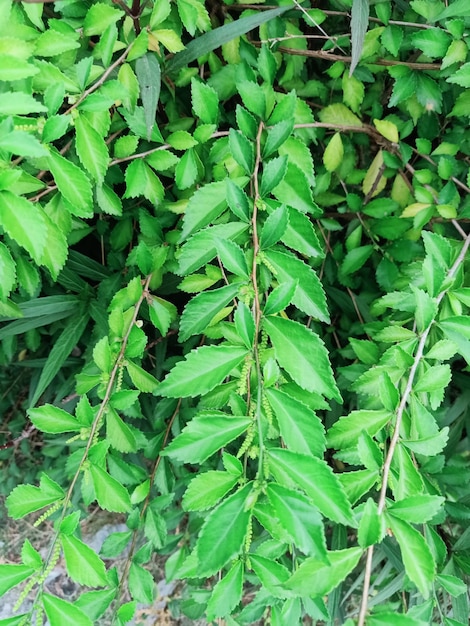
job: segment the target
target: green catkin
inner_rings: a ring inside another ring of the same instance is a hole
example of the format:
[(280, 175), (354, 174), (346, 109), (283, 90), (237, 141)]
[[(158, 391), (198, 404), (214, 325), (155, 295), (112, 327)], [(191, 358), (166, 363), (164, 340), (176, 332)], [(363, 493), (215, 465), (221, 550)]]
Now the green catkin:
[(44, 609), (42, 605), (38, 607), (36, 611), (36, 626), (41, 626), (43, 625)]
[(13, 608), (14, 612), (18, 611), (23, 602), (24, 601), (35, 584), (39, 582), (39, 576), (34, 574), (30, 579), (26, 585), (18, 598), (16, 603)]
[(43, 522), (50, 517), (50, 516), (61, 508), (63, 504), (63, 500), (60, 500), (54, 504), (50, 507), (34, 522), (33, 527), (37, 527)]
[(61, 546), (58, 540), (55, 545), (48, 564), (44, 571), (38, 580), (38, 584), (43, 584), (47, 578), (53, 570), (60, 558)]
[(274, 426), (273, 425), (273, 412), (270, 404), (265, 395), (263, 393), (262, 402), (262, 406), (267, 420), (270, 427)]
[(253, 530), (252, 517), (250, 517), (246, 536), (245, 540), (245, 544), (244, 547), (245, 553), (248, 553), (250, 549), (252, 541), (253, 535)]
[(241, 396), (245, 395), (247, 392), (247, 384), (248, 378), (252, 363), (252, 360), (248, 358), (245, 362), (241, 370), (239, 383), (237, 387), (237, 394)]
[(248, 451), (254, 439), (256, 432), (255, 424), (252, 424), (248, 429), (245, 439), (237, 454), (238, 459), (239, 458)]
[(124, 364), (122, 360), (120, 361), (118, 368), (116, 383), (116, 391), (120, 391), (122, 387), (123, 378), (124, 372)]

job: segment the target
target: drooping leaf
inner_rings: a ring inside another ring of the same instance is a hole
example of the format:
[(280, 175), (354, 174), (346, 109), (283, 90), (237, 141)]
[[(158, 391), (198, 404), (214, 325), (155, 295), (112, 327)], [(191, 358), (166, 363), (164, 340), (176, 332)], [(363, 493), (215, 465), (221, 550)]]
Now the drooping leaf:
[(102, 183), (107, 170), (109, 159), (109, 154), (107, 146), (100, 134), (95, 128), (93, 128), (84, 115), (80, 115), (75, 119), (76, 139), (76, 150), (81, 163), (94, 179), (97, 183)]
[(218, 617), (223, 617), (231, 614), (233, 610), (241, 601), (243, 585), (244, 566), (241, 561), (236, 561), (224, 577), (220, 579), (214, 588), (210, 599), (207, 606), (207, 619), (211, 621)]
[(210, 576), (224, 567), (229, 561), (237, 556), (243, 547), (251, 514), (250, 509), (245, 506), (252, 489), (252, 484), (248, 483), (234, 494), (228, 497), (207, 516), (199, 536), (196, 547), (199, 564), (199, 573), (204, 576)]
[(179, 341), (184, 342), (191, 336), (203, 332), (217, 313), (231, 301), (237, 294), (240, 288), (238, 284), (234, 283), (220, 288), (198, 294), (189, 301), (182, 314), (180, 321), (180, 326)]
[(386, 518), (400, 547), (405, 570), (409, 578), (416, 586), (426, 600), (429, 596), (436, 572), (436, 567), (433, 555), (424, 538), (412, 525), (390, 514)]
[(304, 561), (284, 585), (284, 587), (290, 590), (300, 597), (307, 596), (322, 596), (330, 592), (341, 583), (356, 566), (362, 554), (362, 549), (358, 547), (335, 551), (327, 552), (328, 565), (314, 557), (310, 557)]
[(19, 519), (30, 513), (55, 503), (63, 498), (65, 494), (61, 487), (44, 474), (42, 474), (39, 487), (31, 485), (17, 485), (6, 499), (6, 503), (10, 517), (15, 519)]
[(279, 282), (298, 280), (297, 285), (292, 302), (303, 312), (325, 322), (329, 322), (329, 317), (326, 299), (321, 283), (315, 271), (305, 263), (289, 252), (282, 252), (275, 250), (267, 250), (264, 254), (275, 271)]
[(90, 181), (82, 169), (61, 155), (55, 150), (51, 150), (49, 157), (49, 166), (55, 182), (60, 192), (67, 201), (74, 209), (75, 214), (84, 217), (91, 217), (93, 213), (92, 192)]
[(29, 566), (20, 564), (21, 565), (13, 564), (0, 564), (0, 597), (4, 595), (9, 590), (25, 580), (35, 572), (35, 569)]
[(191, 481), (183, 497), (182, 503), (185, 510), (190, 511), (196, 510), (196, 511), (209, 509), (218, 503), (238, 482), (240, 476), (224, 471), (212, 470), (198, 475)]
[(105, 564), (90, 547), (73, 535), (69, 535), (61, 534), (60, 540), (64, 554), (67, 572), (71, 579), (80, 584), (92, 587), (107, 585)]
[(355, 526), (350, 505), (340, 483), (330, 468), (324, 460), (278, 448), (269, 449), (269, 456), (272, 461), (271, 470), (278, 482), (287, 487), (303, 489), (323, 515), (339, 523)]
[(369, 0), (353, 0), (351, 12), (351, 56), (350, 75), (352, 75), (358, 63), (362, 53), (365, 35), (368, 27), (369, 9)]
[(90, 464), (89, 469), (98, 503), (103, 509), (114, 512), (128, 512), (131, 508), (131, 504), (129, 495), (126, 489), (114, 478), (98, 465)]
[(368, 498), (364, 506), (358, 529), (358, 543), (363, 548), (379, 543), (383, 539), (385, 532), (385, 525), (383, 516), (380, 515), (378, 511), (377, 505), (372, 498)]
[(311, 409), (299, 401), (278, 389), (271, 388), (265, 391), (266, 396), (277, 418), (281, 435), (288, 449), (297, 452), (322, 457), (325, 450), (325, 437), (323, 425), (319, 419)]
[(67, 601), (52, 595), (44, 593), (42, 597), (45, 612), (51, 626), (93, 626), (91, 619), (80, 609), (73, 604)]
[(47, 230), (45, 219), (40, 208), (36, 206), (24, 198), (16, 195), (8, 190), (2, 190), (0, 193), (0, 224), (3, 230), (7, 233), (9, 237), (15, 241), (29, 253), (36, 263), (41, 264), (44, 248), (44, 244)]
[(176, 437), (164, 450), (161, 455), (172, 457), (184, 462), (195, 463), (202, 463), (213, 454), (222, 448), (245, 431), (252, 422), (251, 418), (240, 416), (231, 416), (223, 413), (216, 412), (212, 413), (203, 413), (196, 416), (186, 425), (181, 434)]
[(179, 361), (158, 387), (158, 394), (168, 397), (192, 397), (205, 394), (223, 381), (230, 372), (241, 363), (249, 352), (244, 348), (222, 344), (222, 345), (203, 346), (189, 353), (183, 361)]
[(284, 368), (297, 384), (308, 391), (322, 394), (329, 398), (333, 398), (341, 402), (341, 398), (334, 379), (325, 346), (319, 337), (312, 331), (299, 323), (279, 317), (269, 316), (263, 320), (264, 327), (269, 336), (275, 351), (278, 362)]
[(297, 548), (307, 555), (312, 556), (321, 561), (327, 559), (326, 544), (323, 522), (315, 506), (300, 492), (287, 488), (275, 483), (269, 483), (266, 490), (268, 498), (276, 512), (280, 523), (292, 538)]

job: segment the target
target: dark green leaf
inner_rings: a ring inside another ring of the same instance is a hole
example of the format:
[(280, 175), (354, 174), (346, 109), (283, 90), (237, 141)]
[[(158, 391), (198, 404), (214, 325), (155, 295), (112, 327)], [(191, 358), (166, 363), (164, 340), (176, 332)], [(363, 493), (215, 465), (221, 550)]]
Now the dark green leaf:
[(236, 283), (231, 285), (227, 285), (218, 289), (201, 293), (192, 298), (186, 306), (181, 317), (180, 326), (179, 341), (184, 342), (192, 335), (202, 333), (209, 324), (216, 314), (236, 296), (239, 290), (239, 285)]

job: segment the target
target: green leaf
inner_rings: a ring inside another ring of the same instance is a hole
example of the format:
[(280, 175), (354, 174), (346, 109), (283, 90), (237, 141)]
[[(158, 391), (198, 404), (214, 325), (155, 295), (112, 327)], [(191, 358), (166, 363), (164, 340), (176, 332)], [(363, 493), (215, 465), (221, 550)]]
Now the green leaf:
[(341, 264), (339, 272), (340, 279), (344, 279), (347, 276), (356, 272), (364, 265), (374, 250), (373, 245), (369, 244), (355, 248), (347, 252), (347, 253)]
[(244, 348), (224, 344), (220, 345), (203, 346), (189, 353), (183, 361), (179, 361), (158, 387), (158, 394), (168, 397), (194, 397), (198, 395), (203, 395), (222, 382), (227, 375), (244, 360), (249, 351)]
[(0, 597), (4, 595), (9, 590), (25, 580), (35, 572), (35, 569), (26, 565), (0, 564)]
[(222, 263), (227, 270), (238, 276), (248, 278), (249, 274), (249, 271), (244, 253), (240, 246), (239, 246), (231, 240), (221, 239), (216, 240), (217, 253)]
[(266, 489), (266, 493), (280, 523), (289, 534), (297, 548), (307, 555), (316, 557), (319, 561), (327, 562), (326, 543), (322, 518), (311, 501), (299, 492), (275, 483), (269, 483)]
[(407, 615), (396, 613), (390, 613), (385, 611), (368, 617), (368, 625), (373, 626), (426, 626), (427, 622), (415, 619)]
[(180, 332), (178, 338), (180, 342), (184, 342), (192, 335), (202, 333), (217, 313), (231, 301), (238, 293), (240, 286), (236, 283), (216, 289), (198, 294), (191, 299), (186, 306), (181, 317), (180, 324)]
[(108, 590), (83, 592), (75, 602), (74, 605), (80, 609), (85, 613), (93, 620), (98, 620), (106, 611), (115, 597), (116, 593), (116, 589), (110, 589)]
[[(72, 351), (79, 342), (88, 323), (90, 318), (88, 311), (84, 311), (72, 317), (58, 337), (49, 353), (36, 386), (30, 400), (31, 407), (35, 404), (60, 370)], [(53, 431), (43, 431), (47, 433)]]
[(415, 524), (423, 524), (429, 521), (439, 513), (445, 501), (444, 498), (436, 495), (419, 494), (399, 500), (386, 507), (387, 511), (391, 514), (405, 521)]
[(35, 427), (42, 432), (57, 434), (67, 432), (79, 431), (81, 426), (77, 419), (64, 410), (49, 404), (36, 408), (32, 408), (28, 410), (28, 416)]
[(284, 244), (290, 248), (299, 252), (308, 257), (320, 258), (324, 256), (324, 253), (312, 224), (308, 216), (291, 207), (288, 207), (289, 221), (287, 228), (281, 239)]
[(97, 183), (102, 183), (108, 167), (109, 159), (108, 147), (98, 131), (93, 128), (86, 117), (83, 114), (76, 117), (74, 123), (76, 131), (76, 148), (77, 154), (83, 166), (94, 179)]
[(467, 586), (464, 581), (452, 575), (438, 574), (436, 578), (437, 583), (443, 587), (451, 596), (456, 597), (467, 592)]
[(269, 315), (277, 313), (285, 309), (292, 302), (298, 286), (298, 281), (291, 281), (289, 282), (285, 281), (273, 289), (268, 296), (264, 309), (264, 314)]
[(276, 187), (280, 184), (287, 172), (288, 162), (287, 156), (283, 155), (269, 160), (263, 166), (260, 188), (260, 193), (262, 197), (266, 196)]
[(241, 301), (239, 301), (235, 312), (234, 319), (236, 329), (238, 334), (241, 338), (248, 349), (252, 348), (254, 342), (255, 332), (255, 323), (250, 309)]
[(342, 125), (359, 127), (362, 126), (361, 120), (344, 105), (345, 104), (338, 103), (325, 106), (319, 113), (319, 117), (321, 122), (333, 125), (344, 126)]
[(396, 538), (401, 550), (402, 559), (404, 564), (406, 573), (410, 579), (416, 586), (424, 598), (428, 599), (436, 573), (436, 567), (433, 556), (423, 536), (414, 528), (408, 523), (390, 514), (387, 517), (387, 522), (390, 526), (393, 533)]
[(94, 464), (90, 464), (89, 468), (97, 501), (100, 507), (108, 511), (124, 513), (130, 511), (131, 507), (130, 497), (127, 491), (117, 480), (112, 477), (102, 468)]
[(322, 457), (325, 451), (325, 435), (323, 426), (320, 420), (311, 409), (301, 402), (278, 389), (271, 388), (265, 390), (265, 394), (276, 416), (278, 422), (281, 435), (288, 449), (292, 451), (315, 456)]
[(232, 155), (236, 162), (245, 170), (246, 174), (251, 175), (253, 171), (254, 163), (254, 146), (243, 134), (231, 128), (229, 132), (229, 144)]
[(236, 87), (244, 105), (249, 111), (259, 118), (264, 119), (266, 115), (266, 93), (262, 86), (251, 80), (241, 80), (237, 82)]
[(271, 559), (255, 554), (250, 556), (250, 563), (255, 573), (259, 579), (263, 588), (267, 590), (272, 596), (279, 598), (285, 598), (287, 594), (282, 588), (281, 586), (289, 577), (290, 572), (285, 566), (272, 559)]
[(122, 419), (113, 407), (109, 406), (106, 413), (106, 438), (112, 447), (121, 452), (135, 452), (137, 449), (137, 445), (136, 438), (133, 431), (129, 427)]
[(363, 548), (379, 543), (382, 540), (385, 533), (385, 526), (383, 516), (379, 514), (377, 504), (370, 498), (368, 498), (364, 506), (358, 529), (358, 543)]
[(290, 252), (280, 252), (276, 250), (268, 250), (263, 253), (268, 260), (271, 267), (275, 270), (275, 275), (279, 283), (286, 282), (290, 283), (294, 280), (298, 281), (292, 302), (296, 307), (308, 315), (327, 323), (329, 322), (329, 315), (325, 296), (322, 285), (315, 271), (309, 266)]
[(444, 390), (448, 385), (452, 377), (450, 366), (446, 363), (441, 365), (436, 365), (429, 368), (423, 375), (419, 376), (415, 385), (414, 390), (417, 392), (428, 392)]
[(298, 384), (305, 390), (322, 394), (329, 398), (334, 398), (341, 403), (341, 397), (335, 382), (329, 361), (327, 351), (321, 339), (313, 331), (297, 322), (278, 317), (268, 316), (263, 322), (264, 327), (269, 336), (279, 363), (293, 379)]
[(452, 40), (450, 36), (445, 31), (440, 28), (428, 28), (430, 29), (414, 32), (411, 36), (411, 40), (415, 48), (417, 48), (423, 51), (425, 55), (431, 58), (444, 57)]
[(290, 8), (290, 6), (283, 6), (254, 14), (234, 21), (212, 30), (190, 41), (185, 50), (178, 53), (167, 63), (167, 72), (176, 72), (198, 58), (235, 39), (264, 23), (280, 15)]
[(281, 204), (278, 208), (273, 211), (267, 218), (262, 228), (260, 238), (260, 248), (265, 249), (269, 248), (278, 242), (284, 236), (289, 220), (289, 214), (285, 205)]
[(287, 166), (287, 170), (281, 181), (272, 191), (273, 196), (281, 202), (302, 212), (316, 216), (320, 215), (321, 211), (313, 200), (312, 191), (307, 178), (302, 169), (290, 161)]
[(4, 244), (0, 242), (0, 274), (3, 278), (0, 282), (0, 300), (4, 300), (8, 297), (16, 282), (16, 267), (9, 250)]
[(148, 200), (154, 205), (158, 205), (163, 201), (164, 195), (164, 189), (160, 180), (146, 162), (140, 159), (136, 159), (129, 164), (125, 172), (126, 187), (125, 198), (132, 198), (140, 196), (144, 196)]
[(361, 57), (363, 48), (365, 35), (368, 27), (369, 9), (369, 0), (353, 0), (351, 12), (351, 56), (350, 75), (352, 75)]
[(169, 456), (183, 462), (196, 463), (202, 463), (208, 458), (244, 432), (252, 422), (251, 418), (245, 417), (232, 416), (218, 412), (212, 413), (203, 413), (196, 416), (187, 424), (183, 430), (164, 450), (161, 454), (165, 456)]
[(341, 137), (341, 133), (336, 132), (330, 140), (327, 146), (323, 155), (323, 162), (327, 170), (331, 172), (339, 168), (342, 163), (344, 154), (344, 149)]
[(196, 547), (199, 564), (198, 573), (203, 576), (210, 576), (221, 569), (239, 554), (243, 547), (252, 511), (246, 507), (247, 500), (252, 491), (252, 484), (249, 483), (227, 498), (220, 504), (207, 516), (199, 536)]
[(155, 582), (151, 573), (133, 561), (130, 566), (128, 584), (130, 593), (134, 600), (149, 605), (154, 601), (155, 595)]
[(250, 204), (247, 196), (243, 190), (228, 177), (226, 180), (226, 196), (227, 202), (234, 215), (239, 218), (243, 222), (250, 223)]
[(348, 416), (342, 416), (329, 430), (327, 434), (327, 443), (329, 447), (339, 449), (355, 447), (362, 432), (365, 431), (371, 436), (375, 436), (393, 417), (393, 413), (386, 410), (359, 410), (351, 412)]
[(61, 194), (75, 209), (75, 214), (84, 217), (91, 217), (93, 213), (92, 191), (90, 182), (83, 170), (61, 155), (55, 150), (51, 150), (49, 158), (49, 166), (55, 182)]
[(303, 489), (323, 515), (338, 523), (355, 526), (350, 505), (339, 481), (331, 469), (324, 460), (316, 457), (309, 456), (278, 448), (269, 449), (269, 456), (272, 462), (270, 468), (277, 481), (286, 487)]
[(91, 619), (80, 609), (74, 605), (64, 600), (46, 593), (42, 593), (42, 599), (45, 612), (51, 626), (93, 626)]
[(240, 602), (242, 597), (244, 568), (242, 561), (236, 561), (226, 575), (218, 581), (214, 588), (210, 599), (207, 606), (206, 613), (208, 621), (212, 621), (219, 617), (224, 617), (231, 614), (235, 608)]
[(83, 21), (84, 34), (89, 37), (95, 35), (100, 35), (105, 31), (107, 27), (115, 23), (124, 16), (124, 12), (101, 2), (95, 2), (87, 11), (84, 22)]
[(202, 511), (213, 507), (236, 485), (239, 479), (239, 475), (235, 475), (225, 471), (214, 470), (200, 474), (192, 479), (183, 497), (182, 504), (185, 511)]
[(147, 140), (150, 141), (153, 127), (155, 123), (157, 108), (160, 94), (161, 82), (161, 73), (160, 64), (155, 54), (151, 53), (147, 53), (137, 59), (135, 69), (140, 88), (140, 94), (144, 110), (145, 120), (147, 131)]
[(352, 548), (328, 552), (327, 556), (329, 563), (326, 564), (314, 557), (307, 558), (297, 569), (294, 573), (284, 585), (285, 588), (290, 590), (300, 597), (307, 596), (322, 596), (328, 594), (344, 580), (357, 564), (362, 554), (362, 548), (356, 547)]
[(31, 113), (47, 112), (47, 108), (30, 95), (21, 91), (14, 92), (6, 91), (0, 94), (0, 115), (27, 115)]
[(263, 157), (265, 158), (271, 155), (281, 147), (291, 135), (294, 127), (294, 118), (292, 115), (292, 118), (281, 121), (267, 129), (267, 134), (266, 141), (263, 147)]
[(15, 241), (29, 253), (36, 263), (40, 264), (42, 260), (44, 249), (44, 241), (46, 237), (47, 229), (45, 218), (40, 208), (22, 197), (16, 195), (7, 190), (4, 190), (0, 192), (0, 225), (10, 238)]
[(62, 500), (65, 494), (61, 487), (44, 474), (42, 474), (39, 487), (31, 485), (19, 485), (15, 487), (6, 500), (9, 515), (14, 519), (19, 519), (30, 513)]
[(192, 79), (191, 84), (191, 99), (193, 111), (198, 119), (205, 124), (217, 124), (219, 115), (218, 109), (219, 105), (219, 99), (217, 93), (212, 87), (207, 84), (195, 79)]
[(106, 570), (104, 563), (92, 549), (76, 537), (62, 534), (60, 540), (64, 554), (67, 572), (71, 579), (80, 584), (92, 587), (107, 585)]
[(0, 149), (18, 155), (29, 157), (40, 157), (49, 155), (49, 151), (30, 133), (22, 131), (14, 130), (0, 137)]
[(207, 184), (196, 191), (191, 197), (186, 208), (180, 240), (183, 241), (188, 238), (191, 234), (195, 233), (218, 217), (228, 205), (225, 197), (226, 183), (222, 181)]
[(159, 381), (155, 377), (131, 360), (126, 360), (126, 369), (132, 381), (136, 388), (145, 393), (154, 393), (159, 385)]

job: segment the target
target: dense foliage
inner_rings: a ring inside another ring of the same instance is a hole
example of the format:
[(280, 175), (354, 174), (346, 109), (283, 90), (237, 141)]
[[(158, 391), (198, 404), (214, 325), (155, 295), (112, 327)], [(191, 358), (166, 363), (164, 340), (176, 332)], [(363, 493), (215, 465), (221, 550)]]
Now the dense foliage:
[[(0, 336), (3, 492), (11, 519), (26, 517), (50, 534), (45, 557), (26, 537), (18, 563), (0, 564), (0, 594), (23, 584), (16, 614), (0, 624), (125, 624), (133, 618), (137, 603), (152, 604), (156, 585), (146, 565), (158, 554), (166, 556), (166, 578), (185, 581), (183, 597), (173, 603), (174, 614), (226, 623), (403, 625), (468, 624), (467, 577), (470, 573), (469, 417), (470, 295), (468, 268), (470, 65), (468, 0), (331, 0), (316, 7), (290, 0), (272, 5), (193, 0), (70, 0), (17, 2), (0, 1)], [(128, 532), (111, 534), (98, 555), (81, 540), (80, 525), (95, 507), (126, 516)], [(46, 578), (60, 558), (83, 592), (74, 604), (52, 594)], [(31, 612), (21, 609), (26, 596), (34, 600)]]

